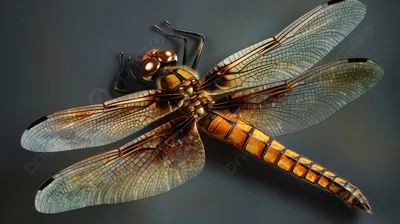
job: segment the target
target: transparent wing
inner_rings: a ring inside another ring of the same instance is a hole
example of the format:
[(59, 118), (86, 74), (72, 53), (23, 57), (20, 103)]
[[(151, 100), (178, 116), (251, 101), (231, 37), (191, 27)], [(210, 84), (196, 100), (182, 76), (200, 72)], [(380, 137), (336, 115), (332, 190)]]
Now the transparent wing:
[(182, 184), (200, 173), (205, 163), (205, 152), (196, 125), (196, 119), (180, 117), (153, 130), (121, 147), (89, 158), (67, 168), (46, 181), (38, 190), (35, 201), (35, 206), (38, 211), (44, 213), (56, 213), (95, 205), (126, 202), (156, 195), (165, 192)]
[(312, 69), (298, 77), (272, 84), (253, 88), (242, 92), (236, 93), (228, 97), (218, 99), (213, 109), (232, 120), (239, 118), (244, 120), (254, 125), (261, 130), (273, 136), (285, 135), (299, 131), (314, 125), (326, 119), (338, 110), (365, 93), (370, 89), (377, 84), (384, 74), (383, 69), (373, 61), (365, 59), (349, 59), (332, 62)]
[(216, 65), (209, 71), (204, 76), (201, 81), (202, 89), (211, 94), (221, 94), (249, 87), (257, 86), (289, 79), (302, 73), (309, 69), (319, 61), (349, 34), (362, 20), (366, 12), (365, 5), (356, 0), (334, 0), (317, 7), (297, 20), (275, 36), (257, 43), (238, 52), (228, 57)]
[(59, 111), (41, 118), (29, 125), (22, 136), (21, 143), (24, 148), (32, 151), (43, 152), (48, 152), (63, 151), (81, 148), (93, 147), (108, 144), (121, 139), (137, 131), (146, 125), (172, 112), (181, 106), (183, 101), (181, 96), (172, 94), (168, 95), (159, 90), (146, 90), (126, 95), (103, 103), (102, 103)]

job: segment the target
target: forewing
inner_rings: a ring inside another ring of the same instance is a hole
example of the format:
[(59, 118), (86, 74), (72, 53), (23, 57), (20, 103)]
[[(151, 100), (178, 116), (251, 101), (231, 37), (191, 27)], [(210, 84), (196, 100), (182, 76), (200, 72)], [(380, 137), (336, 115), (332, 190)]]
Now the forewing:
[(181, 106), (182, 102), (181, 98), (177, 98), (172, 95), (168, 98), (161, 90), (146, 90), (126, 95), (103, 103), (102, 103), (59, 111), (41, 118), (29, 125), (23, 134), (21, 141), (22, 146), (26, 149), (39, 152), (48, 152), (63, 151), (81, 148), (93, 147), (108, 144), (121, 139), (139, 130), (146, 125), (172, 112)]
[(373, 61), (365, 59), (349, 59), (332, 62), (312, 69), (298, 77), (277, 83), (257, 87), (241, 92), (233, 94), (232, 96), (218, 99), (213, 109), (232, 120), (240, 118), (254, 125), (261, 130), (273, 136), (283, 135), (293, 133), (304, 129), (323, 121), (344, 106), (362, 95), (378, 83), (384, 74), (383, 69)]
[(221, 94), (249, 87), (257, 86), (289, 79), (302, 73), (309, 69), (319, 61), (349, 34), (362, 20), (366, 12), (365, 5), (356, 0), (334, 0), (317, 7), (297, 20), (275, 36), (257, 43), (238, 52), (228, 57), (216, 65), (209, 71), (204, 76), (201, 81), (202, 89), (211, 94)]
[(128, 143), (121, 147), (89, 158), (69, 167), (52, 177), (41, 186), (36, 195), (35, 204), (36, 209), (43, 213), (56, 213), (95, 205), (126, 202), (156, 195), (170, 190), (182, 184), (200, 173), (205, 163), (205, 152), (196, 125), (196, 119), (180, 117)]

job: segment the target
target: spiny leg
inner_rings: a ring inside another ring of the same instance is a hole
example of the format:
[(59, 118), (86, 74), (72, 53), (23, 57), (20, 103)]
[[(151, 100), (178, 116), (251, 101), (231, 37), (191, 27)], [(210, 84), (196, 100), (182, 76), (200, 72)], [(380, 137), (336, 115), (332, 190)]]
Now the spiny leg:
[(120, 93), (129, 93), (134, 92), (133, 90), (129, 90), (121, 86), (127, 82), (126, 78), (130, 75), (131, 76), (132, 76), (135, 81), (136, 82), (148, 88), (153, 88), (152, 86), (144, 82), (136, 77), (129, 67), (129, 66), (131, 62), (131, 56), (130, 58), (129, 56), (127, 60), (124, 59), (124, 52), (120, 52), (119, 59), (119, 65), (120, 69), (115, 82), (114, 85), (114, 90)]
[(169, 33), (166, 32), (159, 27), (160, 26), (154, 25), (153, 28), (159, 31), (164, 34), (164, 35), (173, 37), (181, 39), (184, 41), (184, 52), (182, 64), (185, 65), (186, 65), (187, 55), (187, 38), (182, 36), (177, 35)]
[(201, 33), (190, 31), (179, 29), (175, 28), (169, 21), (165, 20), (165, 23), (171, 27), (174, 31), (183, 33), (196, 36), (200, 38), (200, 41), (197, 48), (195, 58), (191, 67), (193, 68), (191, 69), (196, 69), (197, 66), (200, 59), (201, 55), (205, 40), (205, 35)]
[(120, 52), (118, 63), (119, 63), (119, 71), (114, 84), (114, 90), (121, 93), (128, 93), (132, 91), (127, 90), (120, 86), (124, 83), (126, 83), (126, 80), (125, 80), (129, 73), (128, 70), (127, 65), (131, 59), (132, 58), (128, 57), (128, 63), (125, 64), (124, 59), (124, 53), (122, 52)]

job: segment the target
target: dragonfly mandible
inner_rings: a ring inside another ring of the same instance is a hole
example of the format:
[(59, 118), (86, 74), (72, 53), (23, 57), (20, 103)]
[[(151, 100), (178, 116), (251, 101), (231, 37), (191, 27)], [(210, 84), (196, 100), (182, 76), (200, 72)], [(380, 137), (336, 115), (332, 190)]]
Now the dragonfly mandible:
[[(332, 0), (317, 7), (301, 17), (276, 35), (236, 52), (211, 68), (201, 79), (195, 70), (200, 59), (205, 39), (204, 34), (178, 29), (166, 20), (172, 32), (167, 32), (155, 25), (155, 29), (170, 37), (182, 39), (184, 44), (182, 64), (178, 66), (178, 55), (171, 50), (151, 50), (142, 57), (140, 82), (147, 85), (147, 81), (155, 81), (157, 88), (134, 92), (123, 89), (116, 81), (115, 90), (125, 92), (123, 96), (101, 103), (58, 111), (43, 117), (30, 124), (22, 135), (21, 144), (27, 150), (39, 152), (55, 152), (106, 145), (133, 134), (149, 124), (179, 109), (183, 115), (165, 123), (126, 144), (83, 160), (57, 173), (40, 186), (35, 198), (35, 207), (41, 213), (56, 213), (95, 205), (125, 202), (152, 196), (171, 190), (199, 174), (205, 163), (205, 153), (198, 129), (290, 174), (334, 194), (349, 207), (357, 207), (371, 213), (371, 207), (367, 199), (356, 186), (315, 162), (286, 147), (277, 141), (275, 137), (300, 131), (324, 120), (341, 108), (362, 95), (379, 82), (384, 73), (383, 69), (372, 60), (360, 58), (345, 59), (331, 62), (321, 66), (312, 67), (347, 36), (362, 20), (366, 12), (365, 5), (356, 0)], [(179, 34), (198, 36), (197, 50), (192, 64), (187, 63), (187, 38)], [(129, 67), (130, 61), (125, 60), (121, 54), (121, 71), (128, 71), (135, 77)]]

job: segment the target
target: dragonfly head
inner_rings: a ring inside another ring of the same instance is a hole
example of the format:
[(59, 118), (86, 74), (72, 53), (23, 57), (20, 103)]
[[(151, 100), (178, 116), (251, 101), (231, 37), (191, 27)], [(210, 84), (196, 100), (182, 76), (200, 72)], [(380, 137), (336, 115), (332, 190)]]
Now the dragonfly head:
[(153, 49), (148, 52), (142, 57), (142, 63), (141, 74), (144, 79), (148, 81), (154, 80), (153, 79), (153, 77), (162, 70), (166, 67), (175, 66), (177, 62), (178, 58), (176, 53), (171, 50), (161, 50)]

